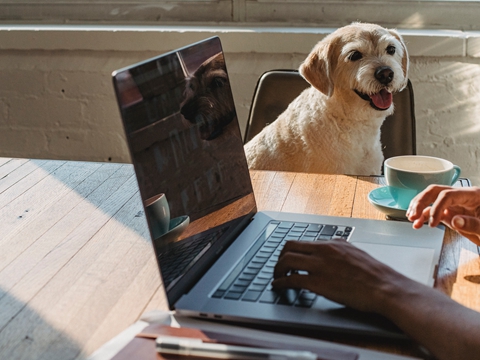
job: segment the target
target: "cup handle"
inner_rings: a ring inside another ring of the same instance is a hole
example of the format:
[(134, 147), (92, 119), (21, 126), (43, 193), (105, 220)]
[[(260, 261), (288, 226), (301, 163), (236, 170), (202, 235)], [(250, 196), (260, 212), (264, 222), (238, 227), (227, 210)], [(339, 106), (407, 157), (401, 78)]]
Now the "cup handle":
[(460, 176), (461, 172), (461, 170), (459, 166), (455, 165), (453, 166), (454, 172), (451, 182), (451, 185), (454, 185)]

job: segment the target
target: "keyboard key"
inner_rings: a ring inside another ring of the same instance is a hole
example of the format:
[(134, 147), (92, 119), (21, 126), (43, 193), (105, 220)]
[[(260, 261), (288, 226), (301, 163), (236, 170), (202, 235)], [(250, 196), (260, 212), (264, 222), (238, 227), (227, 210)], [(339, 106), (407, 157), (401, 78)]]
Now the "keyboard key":
[(228, 292), (225, 296), (224, 298), (227, 299), (236, 300), (240, 299), (240, 298), (242, 295), (242, 293), (236, 292)]
[(278, 226), (278, 228), (282, 229), (283, 228), (291, 229), (289, 228), (293, 227), (294, 223), (292, 222), (286, 222), (282, 221)]
[(322, 229), (323, 225), (319, 224), (309, 224), (308, 228), (307, 226), (307, 231), (313, 231), (318, 233)]
[(281, 292), (279, 297), (278, 304), (287, 305), (293, 305), (298, 296), (299, 292), (298, 290), (294, 289), (286, 289)]
[(278, 243), (270, 242), (267, 241), (264, 245), (263, 248), (265, 248), (272, 249), (270, 248), (276, 249), (278, 247)]
[(309, 291), (301, 291), (300, 295), (295, 303), (295, 306), (302, 307), (311, 307), (314, 303), (317, 297), (318, 296), (314, 293)]
[(271, 280), (273, 276), (273, 271), (262, 271), (258, 276), (259, 279), (266, 279)]
[(254, 291), (258, 291), (261, 292), (265, 289), (266, 285), (258, 285), (254, 284), (249, 287), (249, 292), (250, 290)]
[(301, 299), (308, 300), (314, 300), (317, 296), (318, 295), (314, 293), (309, 291), (302, 291), (299, 298)]
[(250, 281), (254, 279), (255, 278), (255, 274), (242, 274), (237, 278), (240, 280), (248, 280)]
[(333, 225), (325, 225), (320, 234), (324, 236), (330, 236), (334, 235), (338, 227)]
[(252, 263), (263, 264), (267, 261), (269, 257), (268, 256), (266, 257), (262, 257), (256, 256), (253, 260), (252, 258)]
[(238, 292), (242, 293), (246, 290), (247, 286), (243, 286), (237, 285), (234, 284), (229, 290), (229, 292)]
[(211, 296), (214, 298), (221, 298), (225, 293), (226, 292), (222, 290), (218, 290)]
[(271, 281), (270, 279), (256, 278), (253, 282), (254, 285), (264, 285), (264, 286), (268, 285)]
[(262, 248), (259, 252), (258, 254), (260, 255), (264, 255), (268, 254), (269, 257), (271, 253), (272, 254), (275, 250), (275, 248)]
[(314, 302), (313, 300), (307, 300), (299, 299), (295, 302), (294, 306), (298, 307), (311, 308)]
[(269, 242), (273, 242), (278, 244), (279, 243), (283, 240), (284, 236), (271, 236), (268, 240)]
[(265, 275), (269, 275), (271, 277), (273, 276), (274, 268), (274, 266), (266, 268), (265, 268), (260, 272), (259, 277), (261, 276), (264, 277)]
[(265, 291), (261, 296), (259, 300), (259, 302), (264, 303), (276, 303), (274, 302), (278, 299), (279, 295), (277, 292), (273, 291)]
[(245, 280), (237, 279), (234, 284), (234, 285), (248, 287), (250, 285), (251, 281)]
[(246, 267), (248, 268), (243, 271), (243, 274), (252, 275), (257, 275), (259, 273), (260, 269), (256, 268), (254, 268)]
[(260, 251), (255, 257), (255, 258), (268, 259), (270, 257), (271, 253), (272, 252), (266, 252)]
[(254, 302), (258, 300), (261, 294), (261, 291), (254, 291), (250, 290), (246, 292), (242, 299), (242, 301), (252, 301)]

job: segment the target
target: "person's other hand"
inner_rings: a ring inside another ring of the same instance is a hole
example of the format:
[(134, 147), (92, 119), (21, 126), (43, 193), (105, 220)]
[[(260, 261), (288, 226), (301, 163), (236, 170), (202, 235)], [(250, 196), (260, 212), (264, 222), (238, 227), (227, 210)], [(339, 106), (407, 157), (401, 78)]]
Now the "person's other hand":
[(331, 300), (361, 310), (382, 313), (383, 298), (385, 289), (396, 289), (395, 285), (406, 286), (403, 281), (411, 281), (384, 264), (379, 262), (362, 250), (343, 240), (332, 240), (334, 241), (312, 243), (308, 242), (294, 241), (286, 242), (275, 268), (273, 286), (277, 288), (301, 288), (310, 290)]
[(408, 219), (413, 222), (413, 227), (417, 229), (421, 228), (426, 221), (430, 227), (434, 227), (442, 223), (456, 231), (476, 244), (480, 246), (480, 188), (475, 187), (463, 188), (455, 188), (447, 186), (431, 185), (419, 194), (411, 201), (407, 214)]

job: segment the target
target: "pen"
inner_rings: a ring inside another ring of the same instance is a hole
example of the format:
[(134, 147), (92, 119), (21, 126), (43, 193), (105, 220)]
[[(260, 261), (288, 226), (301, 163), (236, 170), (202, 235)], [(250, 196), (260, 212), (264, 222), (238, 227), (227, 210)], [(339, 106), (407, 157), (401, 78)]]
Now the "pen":
[(200, 339), (165, 336), (156, 338), (156, 347), (158, 352), (178, 355), (203, 357), (225, 359), (265, 360), (317, 360), (317, 355), (308, 351), (301, 351), (269, 349), (213, 343), (205, 343)]

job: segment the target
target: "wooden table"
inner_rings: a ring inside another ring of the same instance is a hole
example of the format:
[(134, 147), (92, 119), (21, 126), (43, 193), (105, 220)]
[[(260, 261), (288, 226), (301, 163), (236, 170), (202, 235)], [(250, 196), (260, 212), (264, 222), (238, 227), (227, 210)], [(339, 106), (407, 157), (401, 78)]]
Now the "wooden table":
[[(153, 309), (166, 309), (165, 299), (149, 238), (137, 185), (132, 166), (128, 164), (93, 163), (0, 158), (0, 359), (83, 359), (137, 320), (143, 312)], [(259, 210), (274, 210), (379, 219), (385, 218), (367, 202), (367, 193), (380, 184), (381, 178), (252, 171), (252, 178)], [(480, 269), (477, 248), (465, 239), (447, 230), (437, 283), (437, 287), (460, 302), (480, 311)]]

